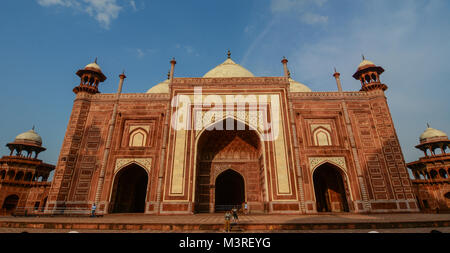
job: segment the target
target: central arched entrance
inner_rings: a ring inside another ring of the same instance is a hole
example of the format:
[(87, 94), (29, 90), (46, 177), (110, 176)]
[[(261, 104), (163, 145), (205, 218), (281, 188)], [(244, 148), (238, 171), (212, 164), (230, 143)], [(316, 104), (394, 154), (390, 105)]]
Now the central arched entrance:
[(111, 198), (111, 213), (144, 213), (145, 211), (146, 195), (147, 191), (148, 177), (146, 170), (138, 165), (133, 163), (122, 169), (116, 174), (115, 179), (113, 190), (113, 194)]
[(349, 212), (349, 208), (346, 195), (345, 184), (344, 178), (340, 169), (333, 165), (329, 163), (325, 163), (317, 168), (314, 172), (313, 176), (315, 192), (317, 212)]
[(217, 177), (215, 185), (215, 211), (220, 212), (230, 210), (235, 206), (238, 206), (238, 210), (245, 201), (245, 187), (244, 178), (238, 173), (230, 169), (222, 173)]
[[(197, 140), (195, 199), (195, 212), (205, 213), (220, 212), (229, 207), (247, 202), (251, 211), (259, 212), (264, 210), (264, 199), (263, 201), (265, 182), (263, 144), (260, 139), (258, 132), (249, 127), (249, 126), (231, 118), (227, 118), (214, 124), (213, 126), (201, 132)], [(234, 129), (229, 127), (234, 125)]]

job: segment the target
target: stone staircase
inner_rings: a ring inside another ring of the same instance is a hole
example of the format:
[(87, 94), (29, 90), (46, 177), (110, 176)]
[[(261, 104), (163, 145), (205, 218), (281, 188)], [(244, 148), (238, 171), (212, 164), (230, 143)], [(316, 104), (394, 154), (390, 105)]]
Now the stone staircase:
[(243, 227), (238, 223), (233, 223), (235, 222), (231, 223), (231, 232), (238, 233), (243, 232), (245, 231)]

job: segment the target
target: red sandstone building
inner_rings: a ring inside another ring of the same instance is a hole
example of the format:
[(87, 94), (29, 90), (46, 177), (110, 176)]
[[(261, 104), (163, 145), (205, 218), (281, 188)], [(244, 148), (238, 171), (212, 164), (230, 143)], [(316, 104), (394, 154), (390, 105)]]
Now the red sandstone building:
[(450, 141), (447, 134), (439, 130), (429, 127), (420, 137), (420, 144), (415, 147), (424, 152), (424, 157), (422, 157), (418, 160), (407, 164), (407, 167), (410, 168), (414, 176), (414, 180), (412, 180), (414, 193), (417, 197), (420, 208), (424, 211), (431, 211), (435, 212), (444, 211), (450, 211), (450, 181), (449, 177), (450, 171), (450, 155), (448, 152)]
[(121, 94), (125, 76), (121, 73), (118, 92), (114, 94), (101, 94), (98, 87), (106, 78), (97, 63), (92, 63), (77, 72), (81, 82), (73, 90), (76, 95), (47, 203), (46, 212), (54, 214), (89, 213), (91, 206), (96, 202), (98, 214), (119, 213), (142, 213), (160, 215), (176, 214), (211, 213), (247, 203), (251, 213), (274, 213), (310, 214), (320, 212), (350, 212), (355, 213), (414, 212), (419, 210), (388, 106), (385, 94), (387, 86), (379, 80), (384, 69), (367, 60), (362, 61), (353, 77), (361, 82), (361, 91), (342, 91), (338, 72), (334, 74), (338, 87), (338, 92), (313, 92), (306, 86), (292, 79), (287, 66), (287, 60), (283, 58), (284, 75), (275, 77), (256, 77), (249, 71), (233, 61), (229, 54), (227, 60), (199, 78), (174, 77), (175, 60), (171, 60), (171, 71), (168, 79), (154, 86), (147, 93)]
[(33, 127), (33, 129), (18, 135), (12, 143), (8, 143), (7, 146), (11, 151), (9, 156), (3, 156), (0, 160), (0, 205), (1, 203), (0, 215), (4, 215), (17, 214), (21, 215), (36, 214), (42, 214), (44, 212), (51, 183), (47, 182), (50, 172), (56, 169), (54, 165), (47, 164), (37, 158), (40, 153), (46, 150), (42, 145), (42, 138), (35, 132)]

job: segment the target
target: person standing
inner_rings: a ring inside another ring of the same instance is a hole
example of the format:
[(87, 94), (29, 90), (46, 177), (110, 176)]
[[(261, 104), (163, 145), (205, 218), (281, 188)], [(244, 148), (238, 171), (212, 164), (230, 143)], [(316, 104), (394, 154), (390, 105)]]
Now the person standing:
[(230, 224), (231, 216), (230, 212), (228, 210), (225, 214), (225, 232), (230, 232), (231, 230)]
[(238, 218), (237, 209), (235, 205), (232, 210), (233, 220), (235, 222), (239, 221), (238, 220)]
[(91, 217), (95, 217), (96, 208), (96, 204), (94, 203), (91, 208)]

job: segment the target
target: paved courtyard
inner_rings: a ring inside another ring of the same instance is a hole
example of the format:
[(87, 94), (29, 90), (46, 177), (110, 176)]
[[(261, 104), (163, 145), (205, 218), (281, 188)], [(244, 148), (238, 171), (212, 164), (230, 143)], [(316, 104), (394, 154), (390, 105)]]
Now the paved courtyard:
[[(429, 214), (416, 213), (412, 214), (332, 214), (310, 215), (240, 215), (238, 224), (245, 228), (244, 231), (255, 233), (261, 232), (318, 233), (366, 233), (374, 230), (384, 233), (428, 233), (432, 230), (438, 230), (445, 233), (450, 233), (450, 214)], [(117, 214), (94, 218), (83, 217), (0, 217), (0, 233), (19, 233), (24, 231), (42, 233), (64, 233), (75, 230), (79, 232), (101, 233), (112, 233), (123, 232), (132, 233), (173, 232), (195, 232), (199, 233), (210, 232), (221, 232), (223, 221), (223, 214), (202, 214), (186, 216), (162, 216), (127, 214)], [(371, 227), (363, 227), (369, 223)], [(116, 229), (108, 229), (113, 226)]]

